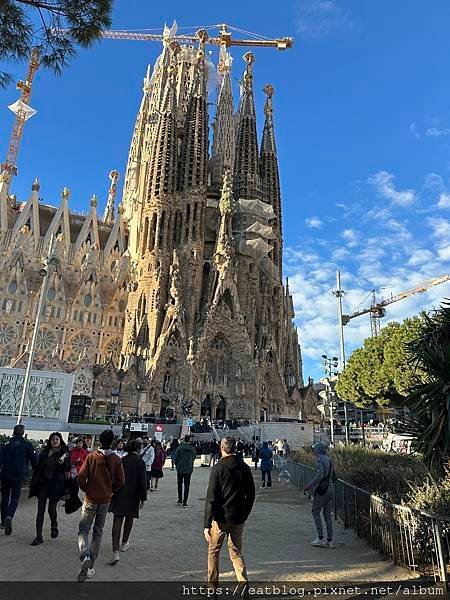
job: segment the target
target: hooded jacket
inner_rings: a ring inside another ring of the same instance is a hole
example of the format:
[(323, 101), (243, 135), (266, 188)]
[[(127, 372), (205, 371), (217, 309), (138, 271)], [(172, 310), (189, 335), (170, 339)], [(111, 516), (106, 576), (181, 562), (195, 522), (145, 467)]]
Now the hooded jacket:
[(197, 454), (195, 448), (188, 443), (182, 442), (176, 450), (174, 460), (176, 467), (177, 472), (181, 474), (189, 474), (193, 473), (194, 463)]
[(333, 464), (330, 458), (327, 454), (327, 448), (324, 443), (319, 442), (314, 445), (314, 449), (316, 456), (316, 471), (312, 480), (306, 486), (314, 492), (322, 480), (328, 477), (329, 479), (329, 484), (334, 483), (337, 479)]
[(114, 492), (121, 488), (124, 484), (125, 478), (121, 460), (111, 449), (101, 449), (88, 455), (78, 475), (78, 481), (80, 489), (86, 493), (86, 501), (92, 504), (105, 504), (109, 503)]
[(263, 446), (259, 453), (259, 457), (261, 460), (260, 469), (263, 470), (268, 471), (272, 470), (272, 462), (273, 452), (268, 446), (268, 442), (263, 442)]

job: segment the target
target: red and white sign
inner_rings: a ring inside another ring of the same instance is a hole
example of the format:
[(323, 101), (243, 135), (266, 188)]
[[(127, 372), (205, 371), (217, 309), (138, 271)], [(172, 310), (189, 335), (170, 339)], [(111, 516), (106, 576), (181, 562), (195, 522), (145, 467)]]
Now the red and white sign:
[(155, 432), (163, 432), (164, 428), (162, 427), (164, 426), (159, 424), (155, 426)]

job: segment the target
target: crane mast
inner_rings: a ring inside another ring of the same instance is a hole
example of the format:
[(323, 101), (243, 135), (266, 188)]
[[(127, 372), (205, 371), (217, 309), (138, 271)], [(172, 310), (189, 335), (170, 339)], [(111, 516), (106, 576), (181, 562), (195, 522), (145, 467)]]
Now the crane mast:
[(36, 113), (29, 105), (32, 89), (32, 85), (35, 74), (39, 66), (39, 53), (38, 49), (34, 48), (31, 53), (27, 74), (25, 81), (19, 80), (16, 87), (21, 91), (21, 96), (18, 101), (9, 107), (16, 115), (15, 120), (11, 134), (5, 162), (1, 164), (0, 168), (2, 173), (6, 174), (6, 180), (8, 188), (13, 176), (17, 175), (17, 158), (23, 133), (24, 125), (27, 120)]

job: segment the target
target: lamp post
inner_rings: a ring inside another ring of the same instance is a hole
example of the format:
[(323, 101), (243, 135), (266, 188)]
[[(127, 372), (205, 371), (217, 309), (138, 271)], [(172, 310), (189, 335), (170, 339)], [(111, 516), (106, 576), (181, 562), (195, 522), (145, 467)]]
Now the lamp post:
[(28, 360), (25, 374), (22, 393), (17, 419), (17, 424), (21, 423), (23, 416), (25, 401), (27, 397), (31, 378), (31, 372), (35, 351), (40, 322), (42, 314), (42, 308), (46, 292), (49, 275), (49, 270), (56, 267), (58, 263), (58, 259), (51, 256), (53, 248), (54, 234), (52, 234), (50, 240), (48, 254), (44, 262), (44, 267), (39, 270), (39, 274), (42, 278), (42, 282), (40, 292), (33, 333), (30, 348)]
[[(337, 286), (336, 290), (331, 293), (337, 298), (338, 310), (339, 327), (340, 341), (340, 349), (341, 369), (341, 373), (345, 368), (346, 361), (345, 352), (344, 331), (343, 312), (342, 299), (345, 293), (341, 286), (340, 270), (336, 270), (336, 282)], [(344, 407), (345, 431), (346, 441), (347, 445), (349, 442), (349, 428), (348, 421), (347, 402), (343, 399)]]
[(119, 401), (119, 391), (116, 387), (111, 390), (111, 405), (113, 409), (113, 416), (114, 414), (113, 422), (117, 424), (117, 412)]
[(328, 357), (326, 354), (322, 355), (324, 371), (327, 376), (325, 379), (327, 380), (325, 384), (326, 385), (327, 399), (328, 404), (330, 409), (330, 430), (331, 444), (334, 444), (334, 422), (333, 405), (334, 395), (331, 389), (331, 381), (332, 377), (337, 375), (337, 372), (333, 369), (337, 369), (338, 365), (338, 357)]

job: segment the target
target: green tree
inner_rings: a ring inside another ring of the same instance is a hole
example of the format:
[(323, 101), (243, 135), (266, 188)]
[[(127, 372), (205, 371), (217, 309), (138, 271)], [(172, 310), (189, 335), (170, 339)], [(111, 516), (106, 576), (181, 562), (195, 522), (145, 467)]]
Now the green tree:
[(408, 429), (416, 439), (414, 445), (415, 449), (422, 453), (429, 467), (442, 473), (447, 465), (450, 454), (450, 303), (446, 302), (430, 316), (425, 315), (423, 319), (419, 334), (409, 345), (409, 351), (416, 369), (420, 368), (424, 375), (422, 379), (412, 386), (408, 401), (410, 416), (407, 422)]
[(393, 322), (384, 327), (379, 336), (365, 340), (362, 348), (355, 350), (352, 354), (343, 373), (339, 377), (336, 388), (338, 394), (342, 399), (362, 407), (375, 403), (380, 406), (405, 404), (410, 388), (422, 381), (420, 372), (412, 361), (408, 344), (419, 335), (424, 316), (407, 319), (402, 323)]
[[(113, 0), (0, 0), (0, 61), (16, 61), (28, 58), (33, 47), (38, 48), (41, 59), (41, 64), (52, 69), (58, 75), (75, 54), (77, 46), (88, 47), (100, 37), (102, 30), (110, 26)], [(12, 78), (9, 74), (0, 69), (0, 87), (5, 87)]]

